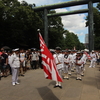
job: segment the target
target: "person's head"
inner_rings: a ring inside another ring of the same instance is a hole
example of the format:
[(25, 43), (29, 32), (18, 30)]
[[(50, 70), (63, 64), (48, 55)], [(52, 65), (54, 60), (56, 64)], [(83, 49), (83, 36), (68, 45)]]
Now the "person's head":
[(94, 53), (94, 50), (92, 50), (92, 53)]
[(61, 48), (60, 47), (56, 47), (56, 49), (55, 47), (56, 53), (60, 53), (61, 52)]
[(13, 54), (12, 53), (12, 51), (10, 50), (6, 53), (9, 55)]
[(82, 54), (80, 53), (82, 52), (78, 51), (76, 56), (78, 57)]
[(68, 50), (68, 54), (71, 54), (71, 50)]
[(19, 48), (15, 48), (17, 49), (13, 49), (13, 52), (16, 52), (14, 53), (19, 54)]
[(1, 52), (4, 53), (5, 53), (5, 52), (4, 48), (1, 48)]
[(20, 49), (20, 53), (24, 53), (24, 49), (22, 49), (24, 48)]

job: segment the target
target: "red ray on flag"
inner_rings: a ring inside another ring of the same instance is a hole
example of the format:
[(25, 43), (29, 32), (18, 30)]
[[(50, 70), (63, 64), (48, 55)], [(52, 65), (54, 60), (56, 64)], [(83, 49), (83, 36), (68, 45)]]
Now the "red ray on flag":
[(46, 79), (50, 79), (56, 81), (62, 82), (62, 79), (59, 74), (56, 66), (55, 61), (52, 54), (47, 47), (40, 33), (39, 34), (40, 46), (42, 59), (42, 63), (44, 71), (45, 77)]

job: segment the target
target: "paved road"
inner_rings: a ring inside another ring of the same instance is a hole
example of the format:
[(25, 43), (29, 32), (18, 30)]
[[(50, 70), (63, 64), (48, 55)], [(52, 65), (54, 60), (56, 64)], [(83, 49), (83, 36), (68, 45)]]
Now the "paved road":
[(55, 82), (51, 80), (46, 79), (44, 78), (44, 74), (42, 69), (32, 70), (27, 71), (27, 73), (25, 73), (25, 77), (19, 77), (20, 85), (12, 86), (11, 83), (11, 76), (9, 76), (6, 78), (2, 78), (2, 80), (0, 82), (0, 100), (100, 100), (100, 74), (99, 67), (100, 65), (97, 65), (96, 68), (88, 68), (89, 64), (90, 63), (87, 63), (85, 72), (85, 76), (83, 78), (82, 76), (82, 81), (76, 80), (76, 76), (75, 72), (72, 72), (72, 76), (70, 76), (69, 80), (63, 80), (62, 86), (64, 87), (62, 89), (58, 88), (53, 88), (53, 87), (55, 84)]

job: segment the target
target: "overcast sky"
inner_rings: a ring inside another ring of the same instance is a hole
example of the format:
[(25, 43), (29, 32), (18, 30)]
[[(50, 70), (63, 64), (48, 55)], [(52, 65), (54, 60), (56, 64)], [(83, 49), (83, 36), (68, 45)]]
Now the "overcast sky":
[[(89, 33), (88, 32), (88, 28), (86, 27), (85, 26), (86, 20), (85, 20), (87, 15), (89, 14), (85, 13), (82, 13), (84, 14), (77, 14), (65, 16), (61, 16), (62, 18), (62, 22), (64, 26), (64, 28), (70, 31), (71, 32), (73, 32), (78, 35), (78, 37), (80, 41), (80, 42), (85, 43), (85, 34)], [(73, 1), (71, 0), (24, 0), (25, 1), (30, 4), (31, 4), (35, 3), (36, 5), (37, 6), (46, 5), (58, 3), (70, 1)], [(76, 6), (64, 8), (55, 9), (57, 13), (58, 12), (63, 12), (77, 10), (83, 9), (87, 9), (88, 8), (87, 5), (83, 5), (79, 6)], [(21, 2), (22, 0), (17, 0)], [(96, 6), (96, 3), (93, 5)]]

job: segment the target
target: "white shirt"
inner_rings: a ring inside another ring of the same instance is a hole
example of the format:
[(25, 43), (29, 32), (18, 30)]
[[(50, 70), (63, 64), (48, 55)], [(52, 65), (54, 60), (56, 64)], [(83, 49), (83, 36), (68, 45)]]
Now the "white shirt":
[[(53, 55), (55, 60), (55, 62), (57, 65), (57, 69), (62, 69), (63, 67), (63, 54), (59, 53), (61, 54), (55, 54)], [(58, 64), (59, 63), (61, 64)]]
[(24, 53), (20, 53), (20, 59), (21, 61), (25, 60), (25, 58), (26, 54)]
[(37, 56), (38, 58), (38, 54), (36, 52), (32, 52), (31, 57), (32, 62), (33, 61), (36, 60), (34, 61), (38, 60)]
[(15, 53), (11, 55), (11, 58), (9, 63), (12, 68), (19, 68), (20, 66), (19, 55), (16, 55)]
[(90, 55), (93, 61), (96, 61), (96, 54), (94, 53), (90, 53)]

